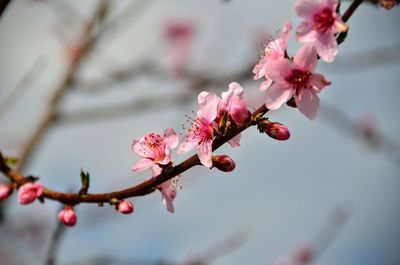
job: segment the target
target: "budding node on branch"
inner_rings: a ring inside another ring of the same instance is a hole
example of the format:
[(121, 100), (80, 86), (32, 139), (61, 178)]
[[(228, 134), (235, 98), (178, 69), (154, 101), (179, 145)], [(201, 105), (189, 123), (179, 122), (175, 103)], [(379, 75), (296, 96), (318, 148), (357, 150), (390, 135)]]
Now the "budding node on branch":
[(265, 118), (258, 123), (258, 129), (261, 133), (265, 133), (272, 138), (281, 141), (288, 140), (290, 137), (290, 133), (287, 127), (284, 125), (280, 123), (276, 122), (271, 122), (267, 119)]

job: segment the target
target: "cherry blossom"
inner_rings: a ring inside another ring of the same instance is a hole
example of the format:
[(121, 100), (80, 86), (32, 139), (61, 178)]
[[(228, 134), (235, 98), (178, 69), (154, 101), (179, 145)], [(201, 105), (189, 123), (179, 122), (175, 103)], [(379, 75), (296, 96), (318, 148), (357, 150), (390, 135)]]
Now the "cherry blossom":
[(272, 83), (272, 80), (268, 77), (266, 73), (266, 68), (267, 70), (269, 64), (277, 60), (285, 57), (285, 52), (288, 44), (288, 40), (290, 36), (292, 28), (292, 25), (290, 21), (287, 21), (282, 28), (279, 37), (271, 41), (266, 45), (259, 63), (254, 66), (253, 73), (255, 74), (254, 79), (257, 80), (263, 77), (265, 77), (266, 80), (262, 83), (260, 87), (260, 91), (266, 90)]
[(266, 97), (266, 107), (272, 110), (276, 110), (284, 103), (294, 96), (297, 107), (305, 116), (312, 120), (316, 118), (317, 111), (319, 107), (319, 101), (317, 94), (326, 86), (331, 84), (323, 75), (312, 72), (315, 70), (317, 63), (317, 55), (312, 45), (304, 45), (296, 54), (293, 61), (285, 58), (277, 61), (269, 66), (267, 73), (275, 83), (268, 89)]
[(296, 14), (305, 19), (299, 26), (296, 33), (297, 39), (300, 43), (312, 43), (321, 59), (331, 63), (338, 52), (338, 45), (335, 36), (336, 33), (344, 32), (348, 30), (348, 25), (343, 22), (340, 15), (336, 11), (339, 0), (297, 0), (295, 6)]
[(32, 183), (30, 182), (23, 185), (19, 188), (18, 195), (18, 199), (20, 204), (24, 205), (29, 204), (35, 201), (37, 197), (41, 196), (43, 191), (43, 185), (39, 183)]
[(142, 157), (137, 163), (133, 165), (132, 169), (135, 171), (141, 171), (159, 164), (163, 165), (167, 165), (171, 160), (171, 149), (175, 148), (178, 145), (179, 141), (178, 137), (176, 133), (172, 128), (169, 128), (164, 131), (163, 136), (162, 136), (153, 132), (148, 133), (143, 138), (135, 139), (132, 145), (132, 150), (137, 154)]
[(205, 166), (211, 168), (212, 166), (212, 144), (214, 137), (214, 129), (216, 126), (215, 120), (217, 116), (218, 106), (220, 102), (220, 98), (216, 94), (212, 93), (205, 92), (201, 92), (198, 97), (198, 102), (200, 106), (199, 110), (197, 111), (197, 115), (191, 127), (188, 132), (184, 137), (178, 149), (178, 154), (182, 154), (187, 152), (194, 148), (197, 144), (198, 146), (197, 153), (201, 163)]

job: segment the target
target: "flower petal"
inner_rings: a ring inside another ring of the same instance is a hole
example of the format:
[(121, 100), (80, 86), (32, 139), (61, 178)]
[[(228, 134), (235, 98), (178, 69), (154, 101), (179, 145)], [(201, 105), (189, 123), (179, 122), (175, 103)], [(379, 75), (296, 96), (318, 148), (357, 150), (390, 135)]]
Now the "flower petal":
[(314, 92), (317, 93), (321, 91), (324, 87), (330, 85), (331, 83), (331, 82), (326, 80), (324, 76), (322, 74), (314, 73), (313, 74), (311, 78), (311, 84), (313, 87)]
[(194, 136), (190, 133), (187, 133), (182, 140), (181, 144), (179, 145), (177, 153), (180, 154), (186, 153), (192, 149), (198, 144), (199, 140), (193, 137)]
[(315, 120), (319, 106), (319, 99), (318, 97), (312, 90), (308, 89), (303, 89), (298, 93), (300, 94), (295, 97), (295, 101), (300, 112), (304, 114), (305, 116), (311, 120)]
[(304, 70), (312, 72), (315, 70), (317, 63), (318, 57), (317, 59), (317, 54), (312, 44), (307, 44), (300, 48), (300, 49), (296, 54), (294, 58), (294, 64), (299, 66)]
[(198, 100), (200, 107), (198, 111), (197, 110), (197, 115), (198, 117), (206, 119), (210, 123), (216, 118), (218, 105), (220, 101), (219, 97), (214, 93), (208, 93), (204, 98), (204, 94), (208, 92), (203, 92), (199, 94)]
[(178, 143), (179, 143), (179, 139), (175, 131), (171, 128), (167, 128), (164, 132), (164, 141), (168, 147), (169, 146), (172, 149), (176, 147), (177, 147)]
[(228, 143), (229, 143), (231, 147), (239, 147), (240, 145), (241, 134), (236, 135), (235, 137), (228, 141)]
[(329, 34), (325, 34), (320, 37), (318, 42), (315, 43), (315, 48), (319, 56), (320, 56), (323, 61), (329, 62), (333, 62), (334, 59), (338, 52), (338, 47), (337, 42), (334, 36)]
[(197, 152), (200, 162), (205, 166), (209, 168), (213, 167), (212, 166), (212, 141), (206, 141), (208, 142), (204, 142), (199, 145), (198, 152)]
[(273, 80), (268, 78), (267, 80), (266, 78), (265, 82), (264, 80), (260, 86), (259, 91), (263, 91), (266, 90), (272, 85), (273, 81)]
[(265, 104), (268, 109), (274, 110), (278, 109), (281, 105), (285, 103), (292, 97), (294, 93), (294, 89), (290, 87), (285, 87), (277, 83), (274, 83), (268, 90), (266, 96), (266, 102)]
[(136, 172), (145, 170), (146, 169), (154, 165), (155, 164), (154, 161), (151, 160), (146, 158), (141, 158), (137, 163), (132, 166), (132, 170)]

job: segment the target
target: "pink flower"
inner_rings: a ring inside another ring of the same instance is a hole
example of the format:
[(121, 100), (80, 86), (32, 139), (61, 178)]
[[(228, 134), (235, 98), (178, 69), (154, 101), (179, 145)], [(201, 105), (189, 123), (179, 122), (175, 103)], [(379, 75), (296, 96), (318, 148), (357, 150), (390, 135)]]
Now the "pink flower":
[(218, 117), (222, 113), (227, 112), (228, 114), (236, 124), (241, 125), (245, 123), (250, 116), (249, 112), (247, 108), (247, 105), (243, 97), (243, 88), (237, 82), (233, 82), (229, 84), (229, 90), (221, 94), (222, 99), (219, 105), (219, 112)]
[(10, 185), (8, 185), (0, 183), (0, 201), (6, 200), (12, 193), (13, 191), (13, 187)]
[(18, 199), (20, 204), (25, 205), (31, 203), (35, 201), (37, 197), (41, 196), (44, 188), (42, 184), (38, 183), (32, 183), (30, 182), (23, 185), (19, 188), (18, 195)]
[(258, 64), (254, 67), (253, 72), (255, 74), (254, 79), (256, 80), (265, 77), (265, 80), (260, 87), (260, 91), (266, 90), (272, 83), (272, 81), (266, 73), (266, 68), (267, 70), (269, 64), (285, 57), (285, 53), (292, 28), (292, 25), (290, 21), (287, 21), (282, 28), (280, 36), (276, 39), (271, 41), (267, 44), (265, 48), (264, 53)]
[(63, 210), (59, 213), (58, 218), (61, 222), (62, 222), (67, 226), (71, 226), (69, 227), (75, 226), (75, 225), (77, 221), (77, 216), (72, 206), (66, 205)]
[(313, 73), (317, 64), (317, 55), (312, 45), (305, 45), (296, 53), (293, 62), (288, 59), (282, 59), (272, 64), (268, 69), (267, 74), (275, 83), (268, 89), (266, 97), (266, 107), (269, 109), (274, 110), (278, 109), (281, 105), (289, 100), (293, 96), (295, 97), (295, 101), (298, 108), (305, 116), (312, 120), (316, 118), (317, 111), (319, 107), (319, 101), (317, 94), (326, 86), (331, 84), (323, 75), (317, 73)]
[(212, 145), (214, 134), (215, 120), (217, 116), (217, 108), (220, 101), (216, 94), (212, 93), (205, 92), (201, 92), (198, 97), (198, 102), (200, 106), (199, 110), (197, 111), (197, 115), (192, 125), (191, 129), (189, 129), (187, 134), (184, 137), (178, 149), (178, 154), (182, 154), (187, 152), (194, 148), (197, 144), (198, 146), (197, 153), (201, 163), (205, 166), (211, 168), (212, 166)]
[(336, 33), (348, 31), (348, 25), (343, 22), (340, 16), (336, 11), (339, 0), (297, 0), (295, 6), (296, 14), (304, 18), (304, 20), (297, 29), (297, 40), (301, 43), (312, 43), (318, 54), (324, 61), (332, 62), (338, 51), (338, 45), (335, 36)]
[[(177, 190), (181, 187), (179, 187), (178, 183), (180, 176), (180, 175), (176, 176), (176, 177), (166, 181), (159, 185), (157, 188), (161, 193), (162, 197), (162, 200), (164, 205), (169, 212), (174, 213), (174, 207), (173, 202), (177, 195)], [(158, 166), (154, 167), (153, 168), (153, 177), (155, 177), (162, 173), (162, 169)]]
[(163, 137), (153, 132), (148, 133), (143, 138), (135, 139), (132, 145), (132, 150), (137, 154), (142, 157), (132, 168), (135, 171), (141, 171), (159, 164), (163, 165), (167, 165), (171, 160), (171, 149), (175, 148), (178, 144), (179, 140), (177, 135), (172, 128), (169, 128), (164, 131)]
[(120, 202), (119, 201), (117, 208), (120, 213), (125, 214), (129, 214), (133, 212), (134, 211), (134, 207), (132, 203), (130, 201), (126, 201), (124, 200)]
[(158, 188), (160, 191), (162, 195), (162, 200), (164, 205), (169, 212), (174, 213), (174, 209), (173, 200), (176, 198), (177, 194), (177, 188), (175, 184), (176, 181), (178, 181), (174, 179), (170, 179), (158, 186)]

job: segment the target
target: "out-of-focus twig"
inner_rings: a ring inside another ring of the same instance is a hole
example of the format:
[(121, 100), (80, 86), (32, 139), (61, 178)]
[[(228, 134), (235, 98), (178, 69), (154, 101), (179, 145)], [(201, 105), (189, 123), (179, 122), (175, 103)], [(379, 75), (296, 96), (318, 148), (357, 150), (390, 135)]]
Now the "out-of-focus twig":
[(213, 261), (234, 251), (245, 243), (246, 239), (246, 235), (242, 232), (236, 232), (220, 242), (210, 247), (201, 253), (189, 258), (188, 260), (183, 262), (183, 265), (204, 265), (209, 264)]
[(47, 59), (46, 61), (42, 55), (36, 59), (34, 63), (18, 83), (15, 88), (11, 90), (11, 92), (0, 104), (0, 120), (10, 110), (12, 106), (18, 99), (22, 95), (31, 87), (33, 83), (40, 75), (45, 69), (47, 64)]
[[(62, 222), (58, 221), (57, 222), (56, 226), (52, 234), (51, 239), (45, 260), (45, 265), (53, 265), (57, 264), (56, 261), (57, 250), (58, 250), (61, 240), (65, 232), (65, 226)], [(63, 208), (61, 207), (60, 211)]]
[(346, 133), (362, 141), (374, 150), (383, 152), (388, 161), (392, 162), (395, 166), (400, 167), (400, 147), (399, 143), (382, 133), (376, 125), (372, 118), (370, 119), (371, 123), (366, 126), (360, 125), (358, 121), (353, 121), (349, 116), (338, 108), (324, 101), (321, 105), (320, 109), (320, 113), (324, 118), (319, 120), (326, 122), (336, 129), (342, 133)]
[(76, 72), (79, 68), (81, 62), (87, 53), (89, 53), (95, 42), (92, 37), (93, 32), (100, 18), (103, 14), (105, 8), (108, 2), (104, 0), (100, 2), (91, 18), (84, 27), (81, 37), (80, 36), (79, 50), (71, 60), (66, 71), (66, 73), (57, 87), (48, 104), (46, 112), (30, 138), (26, 144), (22, 152), (19, 156), (19, 162), (18, 167), (23, 169), (26, 164), (31, 154), (42, 138), (44, 134), (51, 124), (53, 117), (56, 112), (58, 105), (72, 81)]
[(1, 16), (9, 4), (10, 4), (11, 0), (0, 0), (0, 16)]

